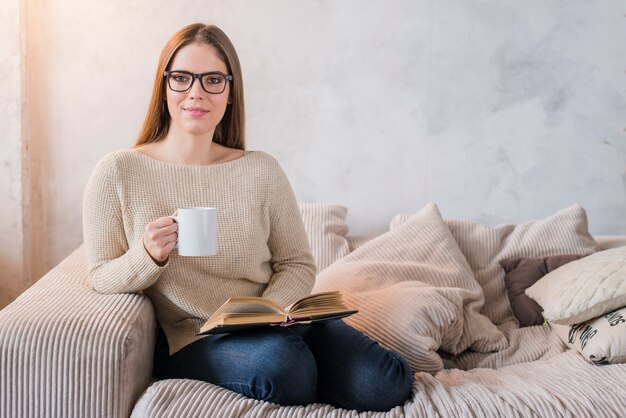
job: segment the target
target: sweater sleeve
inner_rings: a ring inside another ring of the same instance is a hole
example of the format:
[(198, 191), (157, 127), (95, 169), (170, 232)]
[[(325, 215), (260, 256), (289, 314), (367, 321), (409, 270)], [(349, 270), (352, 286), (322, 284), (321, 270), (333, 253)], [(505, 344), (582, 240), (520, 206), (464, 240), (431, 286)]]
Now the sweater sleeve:
[(123, 218), (122, 184), (115, 156), (110, 153), (98, 163), (87, 184), (83, 200), (83, 231), (89, 276), (93, 289), (101, 293), (128, 293), (137, 292), (147, 288), (156, 282), (164, 267), (160, 267), (150, 258), (141, 241), (129, 243), (125, 234)]
[(271, 261), (274, 272), (262, 297), (271, 299), (286, 307), (300, 298), (310, 294), (314, 284), (316, 269), (296, 199), (290, 184), (285, 174), (277, 162), (273, 181), (272, 194), (270, 198), (270, 232), (268, 240), (268, 247), (272, 255)]

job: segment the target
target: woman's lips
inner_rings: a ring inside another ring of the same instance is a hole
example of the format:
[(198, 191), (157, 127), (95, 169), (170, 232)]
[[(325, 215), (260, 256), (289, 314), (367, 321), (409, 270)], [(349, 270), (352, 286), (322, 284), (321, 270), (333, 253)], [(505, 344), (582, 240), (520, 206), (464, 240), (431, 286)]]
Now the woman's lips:
[(190, 107), (192, 108), (186, 108), (184, 109), (186, 113), (192, 116), (194, 116), (196, 117), (205, 115), (208, 111), (204, 109), (200, 108)]

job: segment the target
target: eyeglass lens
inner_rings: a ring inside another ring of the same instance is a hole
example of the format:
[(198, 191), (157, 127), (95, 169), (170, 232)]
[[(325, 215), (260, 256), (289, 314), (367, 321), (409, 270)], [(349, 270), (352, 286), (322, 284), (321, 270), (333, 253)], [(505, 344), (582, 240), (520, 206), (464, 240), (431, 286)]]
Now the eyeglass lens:
[[(180, 72), (172, 71), (168, 78), (169, 87), (174, 91), (181, 92), (189, 90), (195, 78), (191, 74)], [(201, 77), (202, 86), (207, 92), (217, 94), (221, 93), (225, 90), (226, 84), (226, 79), (224, 75), (217, 73), (213, 74), (206, 74)]]

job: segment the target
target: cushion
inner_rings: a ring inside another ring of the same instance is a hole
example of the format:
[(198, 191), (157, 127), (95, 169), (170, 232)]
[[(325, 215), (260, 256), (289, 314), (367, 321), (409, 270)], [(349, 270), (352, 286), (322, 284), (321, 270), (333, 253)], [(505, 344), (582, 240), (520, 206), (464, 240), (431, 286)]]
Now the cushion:
[(619, 308), (626, 306), (626, 246), (602, 251), (576, 261), (571, 262), (548, 274), (532, 286), (526, 289), (526, 294), (536, 301), (543, 309), (543, 316), (550, 322), (570, 325), (580, 323), (605, 314)]
[(436, 206), (430, 203), (402, 225), (369, 241), (345, 257), (339, 260), (318, 275), (313, 292), (340, 290), (348, 306), (360, 310), (357, 314), (345, 319), (345, 321), (406, 358), (414, 371), (435, 372), (443, 368), (443, 362), (436, 350), (457, 354), (469, 348), (478, 351), (492, 351), (505, 348), (507, 343), (503, 334), (484, 316), (478, 313), (484, 301), (481, 289), (450, 232), (443, 222)]
[[(517, 225), (503, 225), (492, 227), (475, 221), (453, 220), (445, 220), (447, 225), (468, 262), (484, 292), (485, 302), (481, 312), (497, 325), (510, 321), (515, 321), (506, 292), (503, 269), (500, 264), (501, 260), (520, 258), (537, 258), (565, 254), (588, 255), (598, 250), (598, 245), (588, 231), (586, 211), (578, 205), (572, 205), (544, 219), (530, 221)], [(391, 228), (395, 227), (406, 218), (401, 215), (392, 220)]]
[(305, 229), (316, 264), (319, 273), (328, 266), (340, 258), (348, 254), (350, 250), (346, 236), (349, 230), (346, 221), (347, 210), (344, 206), (329, 204), (307, 203), (302, 203), (299, 206)]
[(524, 327), (543, 324), (544, 320), (541, 306), (525, 294), (525, 290), (536, 282), (548, 273), (565, 264), (580, 258), (582, 256), (576, 255), (563, 255), (541, 258), (525, 258), (510, 260), (505, 260), (501, 264), (504, 269), (505, 273), (504, 279), (508, 297), (514, 315), (518, 321), (520, 327)]
[(569, 347), (577, 351), (582, 357), (595, 364), (603, 364), (622, 363), (626, 362), (626, 307), (602, 315), (601, 316), (579, 324), (569, 325), (552, 324), (553, 329), (565, 344)]

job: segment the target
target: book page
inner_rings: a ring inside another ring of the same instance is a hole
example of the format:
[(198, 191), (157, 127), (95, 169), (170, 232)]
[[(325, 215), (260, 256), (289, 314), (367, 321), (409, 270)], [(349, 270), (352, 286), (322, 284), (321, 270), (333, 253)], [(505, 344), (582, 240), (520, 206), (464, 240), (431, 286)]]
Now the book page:
[(285, 316), (279, 313), (267, 314), (260, 314), (252, 313), (254, 314), (242, 313), (227, 313), (212, 317), (209, 323), (214, 325), (217, 324), (241, 324), (264, 323), (280, 323), (285, 320)]
[(287, 309), (288, 312), (291, 317), (297, 317), (314, 315), (318, 314), (341, 313), (339, 312), (349, 311), (348, 307), (346, 306), (340, 293), (336, 291), (331, 292), (326, 292), (310, 295), (297, 301)]
[(232, 327), (244, 329), (246, 324), (249, 326), (254, 324), (263, 325), (280, 324), (285, 321), (285, 315), (281, 313), (235, 313), (228, 313), (222, 312), (211, 316), (207, 322), (200, 328), (199, 334), (205, 334), (217, 328), (221, 328), (221, 332), (228, 332), (225, 330), (233, 328)]
[(270, 314), (275, 313), (281, 313), (283, 316), (287, 314), (280, 305), (270, 300), (256, 297), (238, 297), (236, 298), (231, 298), (215, 312), (212, 316), (216, 316), (223, 313), (266, 313)]

